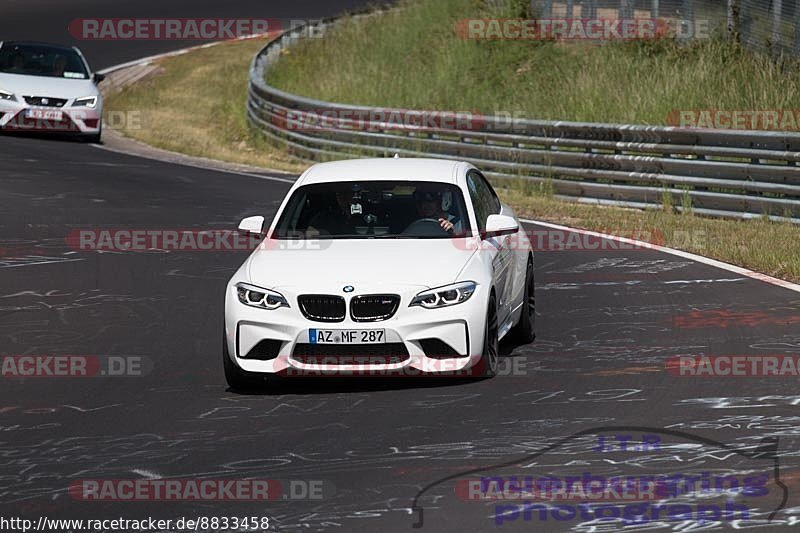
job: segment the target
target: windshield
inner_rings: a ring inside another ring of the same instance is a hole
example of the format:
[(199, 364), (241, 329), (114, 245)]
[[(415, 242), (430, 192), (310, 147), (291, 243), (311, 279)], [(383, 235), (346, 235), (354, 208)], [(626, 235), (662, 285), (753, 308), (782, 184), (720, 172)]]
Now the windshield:
[(2, 73), (74, 79), (89, 79), (85, 65), (78, 53), (71, 49), (44, 45), (24, 44), (6, 44), (0, 48), (0, 69)]
[(309, 185), (298, 188), (291, 197), (282, 213), (272, 237), (279, 239), (395, 238), (455, 238), (471, 231), (462, 193), (457, 186), (435, 182), (401, 181), (352, 181)]

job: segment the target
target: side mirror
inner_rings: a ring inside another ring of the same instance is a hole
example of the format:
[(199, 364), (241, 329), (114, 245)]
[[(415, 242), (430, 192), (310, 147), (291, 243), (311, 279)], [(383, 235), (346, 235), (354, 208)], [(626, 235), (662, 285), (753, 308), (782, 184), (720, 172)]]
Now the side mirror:
[(263, 228), (265, 220), (264, 216), (253, 216), (242, 219), (238, 227), (239, 233), (243, 235), (256, 235), (263, 236), (264, 233)]
[(519, 223), (511, 216), (493, 214), (488, 216), (486, 223), (486, 228), (483, 234), (483, 238), (487, 238), (516, 233), (519, 231)]
[(95, 84), (98, 84), (107, 78), (105, 74), (98, 73), (94, 73), (92, 78)]

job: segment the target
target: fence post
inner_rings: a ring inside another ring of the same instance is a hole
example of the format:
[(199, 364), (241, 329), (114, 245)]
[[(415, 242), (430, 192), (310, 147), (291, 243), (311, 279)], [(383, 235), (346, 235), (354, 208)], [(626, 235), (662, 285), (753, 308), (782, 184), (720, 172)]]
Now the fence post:
[(751, 15), (751, 7), (750, 0), (739, 0), (739, 10), (740, 14), (739, 18), (740, 36), (740, 41), (743, 46), (751, 46), (750, 40), (752, 22)]
[(740, 37), (740, 9), (739, 0), (727, 0), (727, 37), (738, 42)]
[(651, 18), (656, 20), (659, 16), (659, 12), (660, 8), (659, 4), (659, 0), (651, 0)]
[(572, 19), (574, 15), (574, 0), (567, 0), (566, 5), (566, 11), (565, 18), (568, 19)]
[(581, 14), (581, 18), (586, 19), (597, 19), (597, 0), (584, 0), (582, 3)]
[(781, 33), (780, 28), (782, 8), (782, 0), (773, 0), (772, 5), (773, 12), (772, 31), (771, 46), (775, 52), (779, 52), (781, 43)]
[(633, 18), (633, 8), (631, 0), (620, 0), (619, 15), (619, 20), (628, 20)]
[(544, 0), (543, 7), (542, 18), (545, 19), (551, 19), (552, 17), (552, 0)]
[(800, 56), (800, 1), (795, 5), (794, 20), (794, 43), (793, 50), (795, 56)]
[(686, 39), (691, 39), (696, 33), (694, 14), (694, 0), (682, 0), (681, 7), (680, 30), (679, 37)]

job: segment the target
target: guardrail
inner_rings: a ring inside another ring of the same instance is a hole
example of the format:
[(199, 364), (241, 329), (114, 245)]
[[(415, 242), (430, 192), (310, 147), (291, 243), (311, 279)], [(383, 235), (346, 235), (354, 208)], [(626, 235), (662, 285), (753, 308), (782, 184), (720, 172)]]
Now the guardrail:
[(329, 19), (290, 30), (266, 45), (251, 61), (247, 113), (250, 124), (269, 138), (288, 147), (295, 156), (309, 160), (326, 160), (357, 156), (421, 156), (465, 160), (477, 165), (492, 179), (524, 179), (541, 185), (557, 197), (569, 200), (641, 208), (658, 208), (668, 204), (679, 210), (689, 209), (701, 215), (740, 218), (766, 217), (800, 222), (800, 133), (704, 129), (512, 119), (506, 117), (437, 113), (432, 127), (401, 127), (385, 118), (395, 116), (429, 121), (434, 112), (357, 106), (314, 100), (285, 92), (269, 85), (265, 78), (283, 50), (312, 35), (319, 36), (338, 22)]

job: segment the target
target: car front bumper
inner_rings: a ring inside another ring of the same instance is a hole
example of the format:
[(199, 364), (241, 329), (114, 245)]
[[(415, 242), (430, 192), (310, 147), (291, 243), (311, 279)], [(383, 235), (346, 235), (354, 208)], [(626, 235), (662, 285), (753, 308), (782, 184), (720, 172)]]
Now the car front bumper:
[[(60, 133), (89, 134), (95, 134), (101, 131), (102, 108), (100, 104), (94, 108), (80, 107), (53, 107), (35, 106), (22, 102), (14, 102), (0, 99), (0, 130), (9, 131)], [(60, 118), (32, 118), (27, 116), (28, 110), (36, 110), (46, 114), (55, 112), (60, 114)]]
[[(488, 296), (480, 284), (469, 300), (456, 305), (435, 309), (408, 306), (416, 291), (393, 291), (402, 296), (399, 308), (391, 319), (372, 322), (355, 322), (348, 314), (343, 321), (333, 323), (308, 320), (301, 312), (296, 297), (283, 291), (291, 307), (268, 310), (244, 305), (237, 299), (235, 282), (227, 286), (225, 310), (225, 336), (229, 358), (245, 372), (291, 376), (340, 375), (407, 375), (437, 374), (470, 375), (467, 371), (478, 363), (482, 356)], [(380, 329), (385, 331), (385, 344), (328, 345), (310, 344), (309, 333), (310, 329), (349, 330), (369, 330)], [(384, 288), (352, 294), (345, 298), (349, 310), (351, 298), (359, 295), (393, 292)], [(431, 349), (431, 338), (445, 343), (450, 350)], [(268, 354), (259, 353), (258, 346), (266, 340), (272, 348)], [(309, 357), (306, 348), (315, 347), (313, 356)]]

